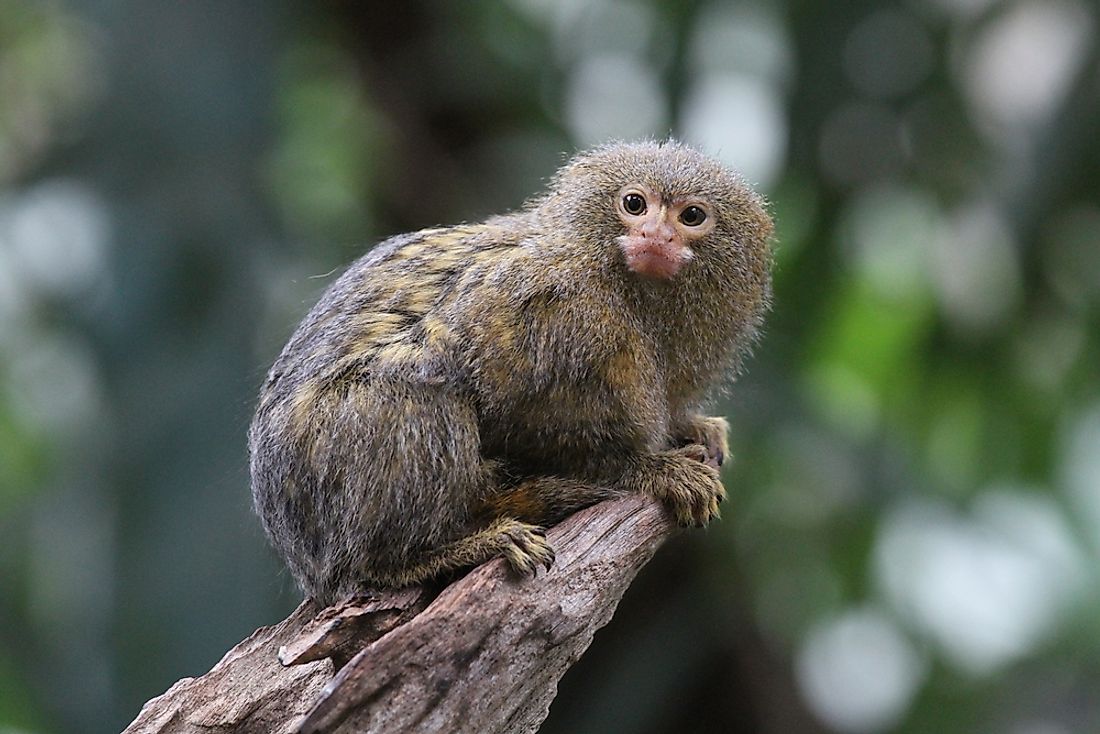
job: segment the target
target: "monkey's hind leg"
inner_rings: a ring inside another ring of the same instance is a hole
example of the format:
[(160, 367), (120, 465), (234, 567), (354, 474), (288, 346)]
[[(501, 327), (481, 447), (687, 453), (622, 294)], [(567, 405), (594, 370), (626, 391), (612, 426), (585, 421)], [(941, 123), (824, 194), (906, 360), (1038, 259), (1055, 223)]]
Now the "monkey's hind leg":
[(515, 486), (502, 491), (488, 498), (482, 511), (492, 517), (511, 517), (545, 526), (556, 524), (575, 511), (607, 499), (624, 495), (623, 490), (602, 485), (554, 476), (535, 476), (523, 480)]
[(475, 566), (496, 557), (503, 557), (516, 572), (522, 575), (536, 575), (539, 566), (550, 569), (556, 554), (545, 536), (545, 526), (558, 522), (574, 511), (611, 497), (622, 496), (620, 490), (557, 477), (529, 477), (516, 486), (492, 495), (478, 513), (488, 524), (483, 529), (423, 555), (411, 566), (393, 574), (375, 575), (380, 582), (395, 586), (411, 585), (454, 571)]
[(503, 557), (515, 571), (523, 575), (535, 576), (540, 566), (548, 570), (553, 564), (555, 553), (545, 536), (545, 528), (508, 517), (500, 517), (483, 529), (437, 549), (426, 552), (413, 565), (391, 573), (373, 573), (373, 580), (387, 586), (402, 587), (421, 583), (448, 573), (473, 567), (497, 557)]

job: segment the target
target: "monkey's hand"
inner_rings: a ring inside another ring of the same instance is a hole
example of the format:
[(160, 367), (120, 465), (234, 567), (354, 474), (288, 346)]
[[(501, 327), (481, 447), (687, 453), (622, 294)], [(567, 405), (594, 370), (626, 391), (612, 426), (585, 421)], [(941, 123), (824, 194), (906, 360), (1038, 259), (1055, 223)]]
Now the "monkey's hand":
[(647, 493), (664, 502), (671, 510), (681, 526), (705, 527), (712, 519), (719, 517), (719, 503), (727, 497), (726, 492), (719, 479), (719, 474), (709, 457), (707, 449), (700, 444), (692, 444), (680, 449), (649, 455), (642, 461), (631, 482), (637, 490)]
[(552, 567), (555, 556), (554, 550), (545, 537), (545, 528), (509, 518), (501, 518), (491, 525), (486, 532), (497, 540), (499, 554), (503, 556), (512, 568), (521, 575), (535, 576), (540, 566), (548, 570)]
[(721, 467), (729, 455), (729, 451), (727, 435), (729, 428), (728, 422), (723, 417), (711, 417), (699, 415), (691, 415), (682, 426), (678, 426), (675, 435), (678, 440), (678, 445), (686, 447), (695, 444), (705, 447), (707, 456), (703, 462), (716, 469)]

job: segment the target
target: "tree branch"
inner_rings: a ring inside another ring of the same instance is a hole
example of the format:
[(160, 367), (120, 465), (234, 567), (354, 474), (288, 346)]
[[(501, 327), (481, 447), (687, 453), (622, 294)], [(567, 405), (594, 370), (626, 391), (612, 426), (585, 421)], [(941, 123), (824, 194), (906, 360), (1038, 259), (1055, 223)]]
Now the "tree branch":
[(206, 675), (180, 680), (164, 694), (148, 702), (124, 734), (195, 732), (393, 732), (417, 730), (499, 733), (534, 732), (544, 720), (562, 675), (586, 651), (596, 630), (608, 622), (631, 580), (676, 527), (662, 506), (648, 497), (630, 496), (582, 510), (549, 531), (548, 536), (558, 553), (553, 569), (533, 579), (518, 579), (499, 558), (478, 568), (437, 594), (422, 588), (372, 594), (321, 611), (309, 600), (278, 625), (262, 628), (227, 653)]

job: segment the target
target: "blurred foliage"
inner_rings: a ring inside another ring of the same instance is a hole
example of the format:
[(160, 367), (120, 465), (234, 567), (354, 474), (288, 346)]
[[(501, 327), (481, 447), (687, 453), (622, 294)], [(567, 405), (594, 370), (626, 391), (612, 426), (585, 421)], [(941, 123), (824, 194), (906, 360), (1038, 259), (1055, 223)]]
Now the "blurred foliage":
[(589, 653), (564, 679), (544, 732), (1085, 732), (1100, 729), (1100, 296), (1100, 16), (1085, 0), (898, 0), (894, 2), (547, 0), (388, 3), (100, 3), (0, 0), (0, 731), (115, 732), (178, 677), (200, 674), (255, 627), (282, 618), (298, 598), (250, 514), (244, 434), (260, 379), (294, 326), (340, 266), (388, 234), (512, 209), (540, 188), (568, 152), (607, 139), (676, 134), (723, 158), (768, 194), (778, 223), (775, 311), (747, 372), (718, 408), (731, 418), (736, 459), (724, 477), (736, 500), (719, 526), (672, 542), (643, 573)]

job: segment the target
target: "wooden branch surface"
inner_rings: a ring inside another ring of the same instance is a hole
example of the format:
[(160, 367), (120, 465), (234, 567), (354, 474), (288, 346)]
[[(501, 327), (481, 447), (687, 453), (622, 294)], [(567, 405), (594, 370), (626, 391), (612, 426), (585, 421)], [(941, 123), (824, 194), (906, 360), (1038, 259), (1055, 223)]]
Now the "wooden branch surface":
[(558, 553), (553, 569), (534, 578), (517, 578), (500, 559), (485, 564), (443, 590), (435, 599), (423, 588), (381, 593), (321, 611), (308, 600), (280, 624), (260, 629), (227, 653), (205, 676), (180, 680), (164, 694), (149, 701), (123, 734), (195, 732), (340, 732), (448, 731), (510, 734), (535, 731), (544, 720), (562, 675), (586, 651), (596, 630), (608, 622), (631, 580), (676, 526), (660, 503), (642, 496), (629, 496), (582, 510), (549, 531), (548, 536)]

